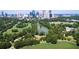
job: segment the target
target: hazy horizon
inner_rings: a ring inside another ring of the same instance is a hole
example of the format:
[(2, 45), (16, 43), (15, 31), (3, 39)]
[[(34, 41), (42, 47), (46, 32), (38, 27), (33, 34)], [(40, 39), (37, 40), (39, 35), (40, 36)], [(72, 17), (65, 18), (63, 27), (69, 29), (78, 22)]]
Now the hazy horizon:
[[(52, 13), (55, 14), (79, 14), (79, 10), (52, 10)], [(33, 10), (0, 10), (0, 13), (3, 11), (10, 14), (20, 13), (27, 14), (31, 11)], [(34, 10), (37, 11), (41, 12), (43, 10)], [(47, 9), (46, 11), (48, 11)]]

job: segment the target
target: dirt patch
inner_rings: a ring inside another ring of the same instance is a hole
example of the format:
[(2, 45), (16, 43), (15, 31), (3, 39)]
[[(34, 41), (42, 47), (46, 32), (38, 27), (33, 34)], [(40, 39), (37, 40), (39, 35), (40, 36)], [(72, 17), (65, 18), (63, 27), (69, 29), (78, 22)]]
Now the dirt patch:
[(36, 40), (39, 40), (43, 37), (47, 37), (45, 35), (41, 36), (39, 35), (35, 35)]

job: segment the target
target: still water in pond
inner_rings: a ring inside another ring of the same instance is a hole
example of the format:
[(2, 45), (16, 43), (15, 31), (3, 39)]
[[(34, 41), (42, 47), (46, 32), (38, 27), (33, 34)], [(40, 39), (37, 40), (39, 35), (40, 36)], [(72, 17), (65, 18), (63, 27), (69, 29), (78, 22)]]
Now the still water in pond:
[(39, 23), (37, 23), (37, 30), (39, 34), (42, 33), (46, 34), (44, 35), (48, 34), (48, 28), (47, 28), (43, 26)]

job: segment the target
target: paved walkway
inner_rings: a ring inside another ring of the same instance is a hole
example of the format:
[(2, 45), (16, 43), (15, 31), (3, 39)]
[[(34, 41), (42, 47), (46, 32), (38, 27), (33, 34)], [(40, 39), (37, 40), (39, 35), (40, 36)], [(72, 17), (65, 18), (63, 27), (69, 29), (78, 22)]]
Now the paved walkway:
[(66, 42), (76, 44), (76, 43), (71, 41), (65, 40), (58, 40), (59, 42), (63, 41), (61, 42)]
[(14, 42), (13, 44), (10, 40), (10, 42), (12, 46), (8, 49), (15, 49), (14, 46)]

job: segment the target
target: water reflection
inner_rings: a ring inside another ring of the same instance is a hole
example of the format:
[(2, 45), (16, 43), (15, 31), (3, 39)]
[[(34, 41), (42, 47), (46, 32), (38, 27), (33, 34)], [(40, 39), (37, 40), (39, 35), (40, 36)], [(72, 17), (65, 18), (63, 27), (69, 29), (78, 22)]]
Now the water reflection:
[(47, 33), (48, 35), (48, 28), (47, 28), (43, 26), (39, 23), (37, 23), (37, 28), (38, 34), (43, 33), (46, 35)]

